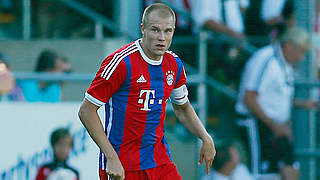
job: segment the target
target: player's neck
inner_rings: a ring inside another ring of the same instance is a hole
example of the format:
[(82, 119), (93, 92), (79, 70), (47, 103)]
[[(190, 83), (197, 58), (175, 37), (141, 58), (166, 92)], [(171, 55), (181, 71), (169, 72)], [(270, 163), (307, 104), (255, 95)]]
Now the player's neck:
[(156, 61), (157, 61), (161, 60), (161, 56), (153, 56), (149, 49), (148, 49), (143, 41), (143, 39), (139, 42), (145, 55), (150, 59)]

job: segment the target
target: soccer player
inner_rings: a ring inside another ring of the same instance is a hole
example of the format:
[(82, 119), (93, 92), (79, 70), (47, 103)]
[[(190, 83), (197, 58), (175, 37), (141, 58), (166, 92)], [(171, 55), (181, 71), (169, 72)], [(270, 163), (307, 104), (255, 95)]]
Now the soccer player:
[[(205, 161), (207, 174), (211, 166), (215, 155), (214, 142), (203, 126), (187, 98), (188, 93), (186, 85), (186, 77), (182, 62), (178, 56), (166, 50), (170, 47), (175, 28), (175, 15), (171, 8), (161, 3), (157, 3), (147, 7), (143, 14), (141, 28), (142, 38), (124, 46), (110, 55), (104, 60), (91, 85), (88, 89), (79, 111), (79, 117), (93, 139), (101, 150), (99, 160), (99, 172), (100, 178), (105, 180), (109, 178), (116, 179), (137, 180), (160, 179), (177, 180), (182, 179), (171, 159), (168, 146), (164, 136), (164, 123), (167, 101), (171, 99), (176, 115), (185, 127), (202, 140), (199, 164)], [(96, 111), (104, 104), (106, 117), (104, 121), (105, 130)]]

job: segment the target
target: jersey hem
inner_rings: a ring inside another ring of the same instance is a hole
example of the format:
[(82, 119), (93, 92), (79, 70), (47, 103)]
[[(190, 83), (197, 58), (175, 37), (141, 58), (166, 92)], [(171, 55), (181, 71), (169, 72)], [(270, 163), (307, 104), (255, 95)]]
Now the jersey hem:
[(125, 171), (136, 171), (143, 170), (152, 169), (153, 168), (162, 166), (168, 164), (175, 164), (171, 161), (167, 161), (167, 162), (162, 163), (155, 166), (152, 166), (147, 168), (141, 169), (143, 168), (133, 168), (125, 169)]

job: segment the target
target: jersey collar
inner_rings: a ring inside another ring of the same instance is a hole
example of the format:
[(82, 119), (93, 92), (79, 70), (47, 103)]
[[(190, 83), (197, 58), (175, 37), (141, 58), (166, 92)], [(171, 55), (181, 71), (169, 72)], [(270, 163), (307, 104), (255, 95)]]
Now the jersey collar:
[(153, 60), (147, 57), (147, 56), (144, 52), (141, 46), (141, 40), (143, 39), (139, 39), (135, 41), (136, 45), (137, 46), (140, 53), (144, 60), (148, 63), (152, 65), (160, 65), (162, 63), (163, 57), (162, 55), (160, 60)]

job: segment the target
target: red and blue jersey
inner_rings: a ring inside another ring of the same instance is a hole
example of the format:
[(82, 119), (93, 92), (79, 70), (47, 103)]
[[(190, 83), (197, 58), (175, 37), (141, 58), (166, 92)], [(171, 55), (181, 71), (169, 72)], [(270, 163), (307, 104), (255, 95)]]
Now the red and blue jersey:
[[(142, 170), (151, 168), (165, 164), (171, 163), (169, 148), (164, 136), (164, 124), (167, 102), (173, 89), (177, 89), (186, 83), (186, 78), (182, 62), (179, 57), (168, 50), (159, 61), (149, 59), (144, 53), (140, 44), (140, 39), (121, 48), (110, 55), (104, 60), (91, 85), (86, 92), (86, 99), (98, 106), (105, 105), (105, 117), (104, 122), (106, 135), (117, 153), (123, 166), (126, 171), (135, 170)], [(100, 168), (105, 170), (107, 158), (100, 151), (99, 164)]]

